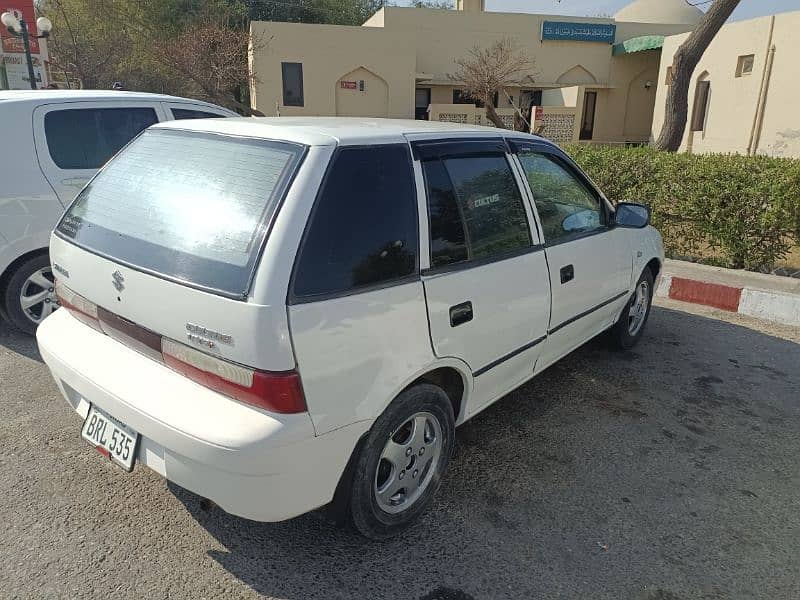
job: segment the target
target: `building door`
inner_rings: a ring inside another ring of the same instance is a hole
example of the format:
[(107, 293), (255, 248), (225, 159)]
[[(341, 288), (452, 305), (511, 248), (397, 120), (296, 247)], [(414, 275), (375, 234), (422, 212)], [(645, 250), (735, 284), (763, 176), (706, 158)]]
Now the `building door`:
[(591, 91), (585, 91), (584, 100), (579, 140), (589, 140), (593, 139), (593, 133), (595, 118), (597, 96), (597, 92)]
[(520, 111), (529, 125), (533, 126), (532, 115), (532, 107), (537, 106), (541, 106), (542, 102), (542, 90), (535, 90), (525, 89), (520, 92), (519, 107)]
[(416, 88), (415, 93), (415, 120), (429, 120), (429, 116), (428, 109), (431, 102), (431, 88)]

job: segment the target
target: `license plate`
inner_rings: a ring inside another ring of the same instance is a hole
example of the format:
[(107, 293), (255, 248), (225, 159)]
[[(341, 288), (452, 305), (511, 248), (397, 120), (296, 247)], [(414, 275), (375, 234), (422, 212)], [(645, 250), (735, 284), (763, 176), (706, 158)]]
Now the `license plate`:
[(96, 407), (91, 406), (81, 432), (82, 437), (103, 454), (130, 472), (133, 466), (138, 439), (138, 433), (118, 420)]

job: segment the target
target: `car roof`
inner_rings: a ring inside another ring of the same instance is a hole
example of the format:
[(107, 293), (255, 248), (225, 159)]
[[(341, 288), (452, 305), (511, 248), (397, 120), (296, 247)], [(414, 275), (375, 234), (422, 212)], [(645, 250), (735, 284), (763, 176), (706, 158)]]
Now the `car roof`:
[(372, 145), (386, 143), (407, 142), (406, 135), (418, 135), (433, 134), (437, 137), (472, 137), (523, 136), (529, 139), (534, 136), (489, 127), (432, 121), (376, 118), (328, 117), (248, 117), (224, 119), (203, 119), (165, 122), (157, 124), (152, 128), (190, 130), (294, 142), (309, 145)]
[(172, 96), (164, 94), (157, 94), (141, 92), (110, 90), (77, 90), (43, 89), (41, 90), (6, 90), (0, 91), (0, 101), (32, 102), (39, 104), (55, 102), (85, 101), (124, 100), (136, 100), (182, 102), (191, 102), (210, 106), (214, 105), (204, 101)]

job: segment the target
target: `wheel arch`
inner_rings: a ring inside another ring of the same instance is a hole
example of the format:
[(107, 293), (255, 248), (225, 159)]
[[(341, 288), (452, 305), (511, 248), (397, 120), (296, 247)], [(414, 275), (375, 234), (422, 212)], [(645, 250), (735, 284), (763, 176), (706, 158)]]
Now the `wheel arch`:
[(405, 390), (421, 383), (426, 383), (434, 385), (440, 388), (444, 391), (451, 403), (456, 425), (460, 425), (465, 419), (467, 403), (473, 387), (473, 380), (471, 372), (466, 364), (456, 358), (446, 358), (431, 364), (410, 378), (394, 396), (392, 400)]

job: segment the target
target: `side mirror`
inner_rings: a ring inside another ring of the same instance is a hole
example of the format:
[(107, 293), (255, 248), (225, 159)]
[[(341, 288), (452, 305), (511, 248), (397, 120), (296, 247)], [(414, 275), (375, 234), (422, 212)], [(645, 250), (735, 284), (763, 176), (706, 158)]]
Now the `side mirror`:
[(629, 228), (644, 228), (650, 223), (650, 212), (649, 208), (641, 204), (624, 202), (617, 205), (613, 220), (614, 226)]

